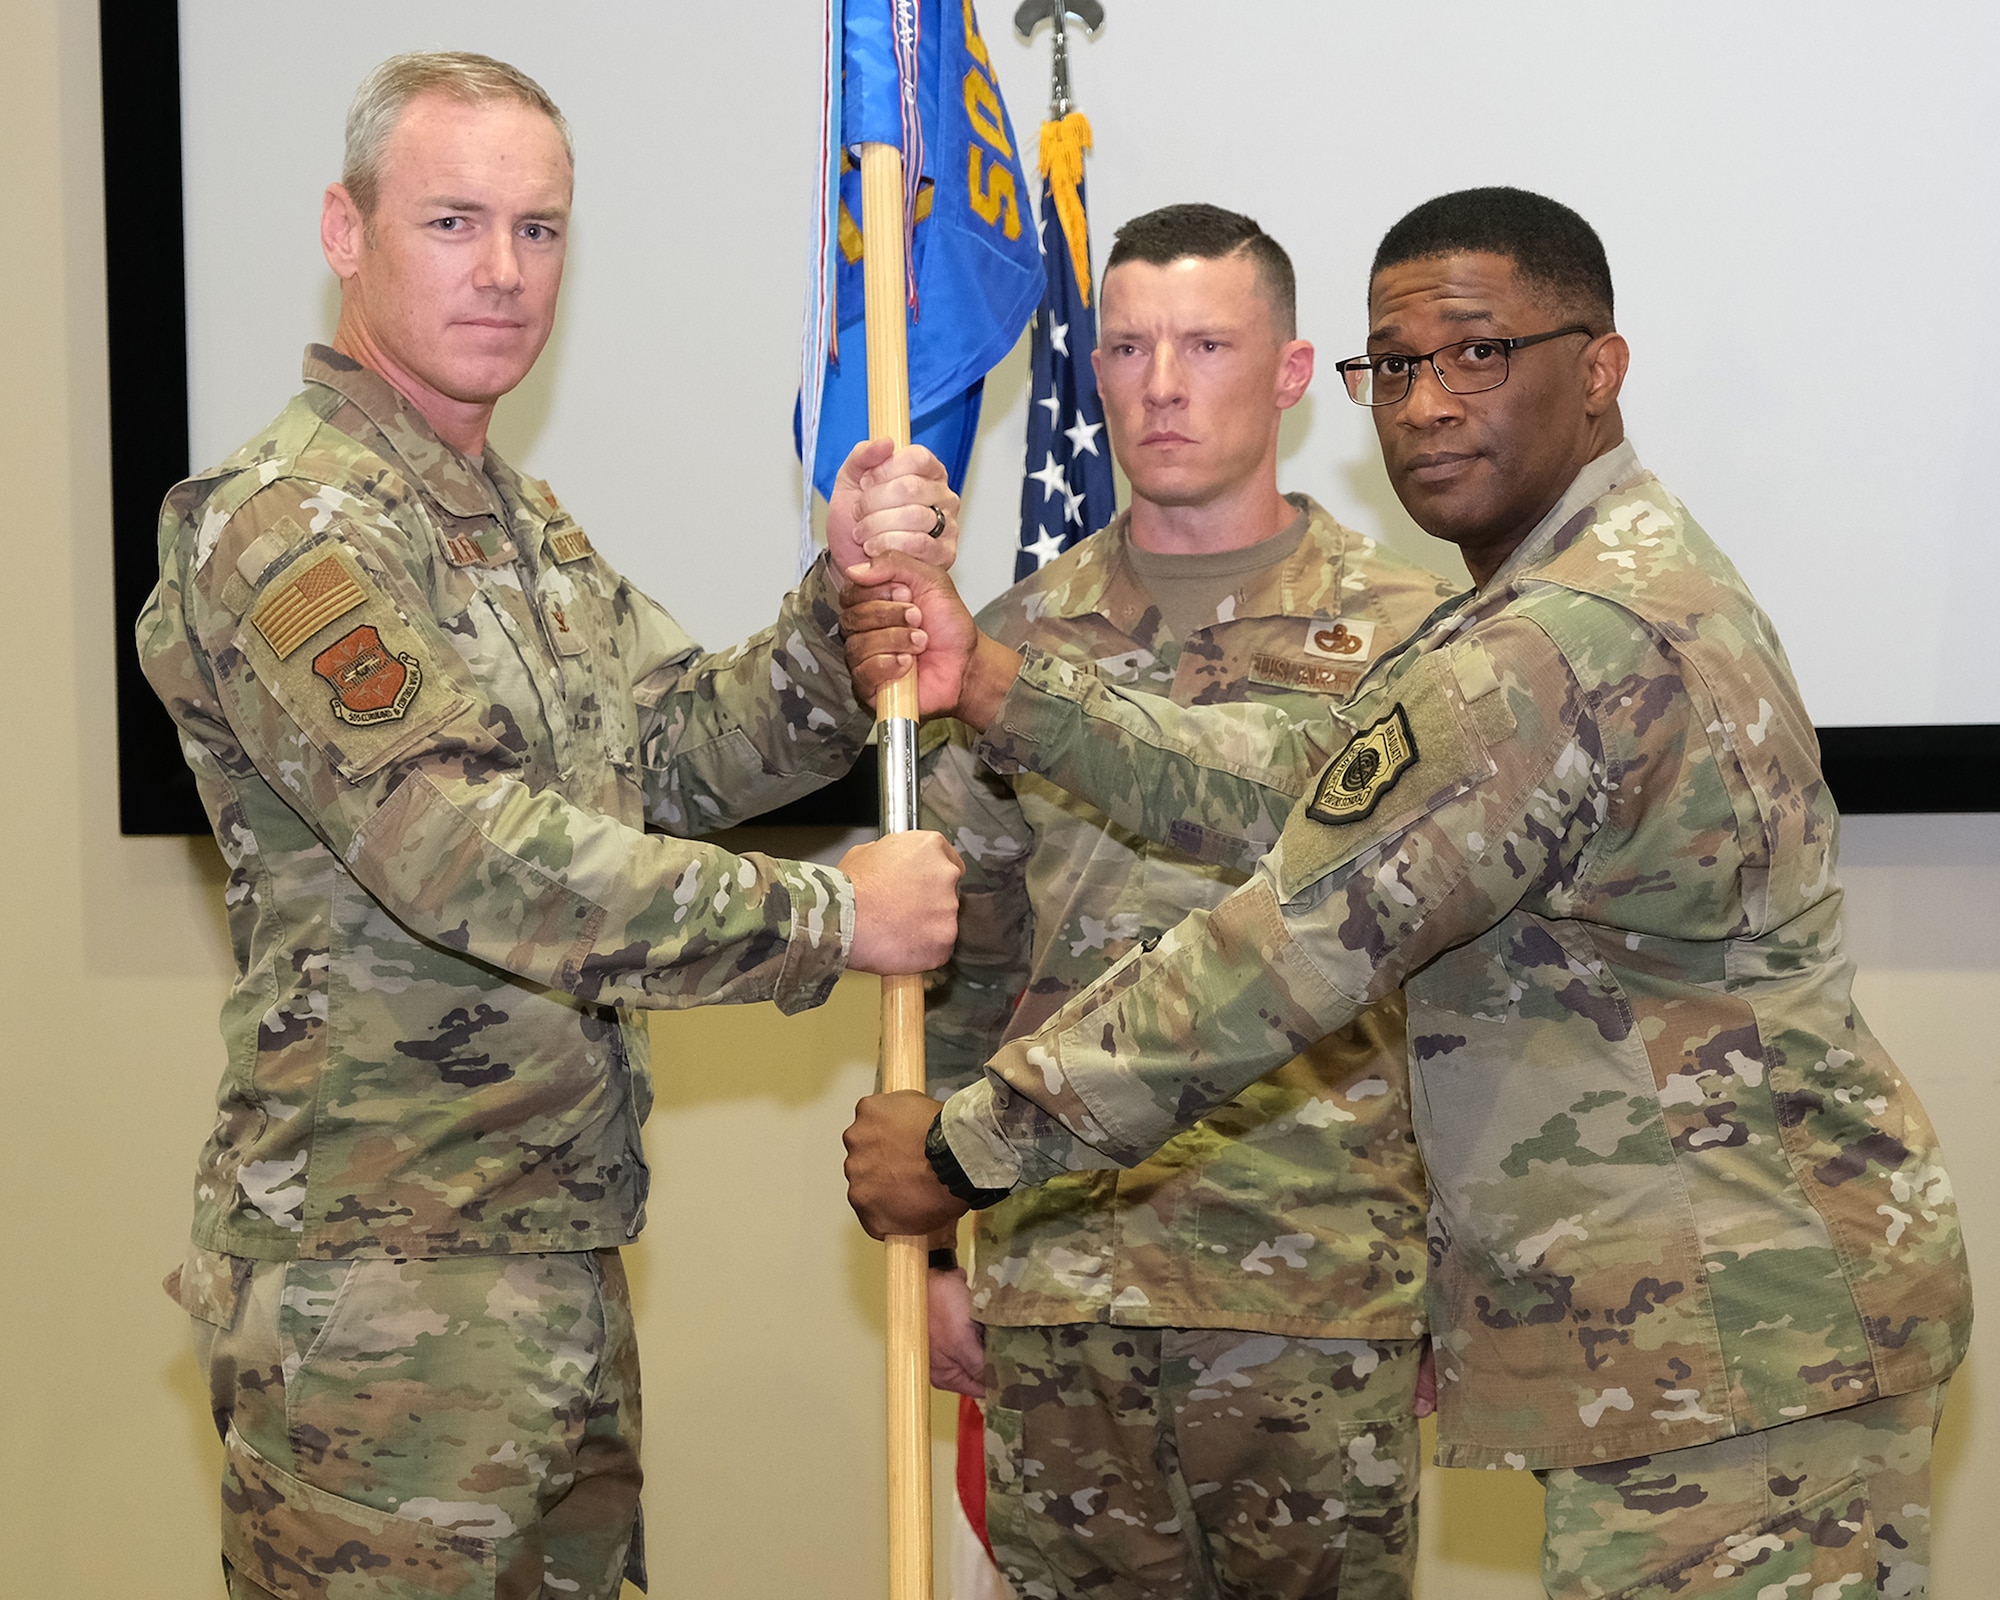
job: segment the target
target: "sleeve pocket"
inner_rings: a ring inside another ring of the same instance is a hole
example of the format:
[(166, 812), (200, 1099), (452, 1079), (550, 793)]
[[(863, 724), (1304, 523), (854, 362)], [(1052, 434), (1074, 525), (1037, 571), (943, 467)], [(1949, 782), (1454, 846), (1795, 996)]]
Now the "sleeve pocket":
[(1317, 776), (1303, 801), (1291, 813), (1269, 860), (1281, 901), (1287, 902), (1374, 847), (1399, 836), (1416, 822), (1491, 778), (1498, 769), (1468, 708), (1448, 653), (1437, 652), (1424, 657), (1370, 703), (1343, 709), (1360, 730)]
[(259, 687), (347, 781), (360, 782), (433, 734), (472, 704), (435, 660), (433, 651), (341, 543), (330, 539), (307, 546), (264, 586), (232, 640)]

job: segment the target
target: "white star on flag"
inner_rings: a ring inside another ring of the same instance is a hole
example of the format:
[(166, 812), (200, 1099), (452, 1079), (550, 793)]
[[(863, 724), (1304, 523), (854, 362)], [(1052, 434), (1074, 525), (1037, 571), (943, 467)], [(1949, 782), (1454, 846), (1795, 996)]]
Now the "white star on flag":
[(1045, 465), (1039, 471), (1025, 475), (1032, 481), (1041, 483), (1044, 488), (1044, 502), (1050, 499), (1057, 490), (1066, 488), (1065, 469), (1055, 461), (1052, 453), (1045, 453)]
[(1063, 431), (1071, 443), (1072, 456), (1079, 453), (1098, 454), (1095, 438), (1104, 425), (1085, 422), (1079, 414), (1073, 426)]
[[(1021, 581), (1110, 520), (1118, 507), (1109, 445), (1099, 442), (1106, 428), (1088, 355), (1097, 343), (1097, 320), (1090, 303), (1087, 237), (1072, 238), (1070, 199), (1082, 207), (1082, 182), (1067, 177), (1059, 184), (1046, 173), (1036, 222), (1043, 235), (1044, 293), (1033, 322), (1028, 413), (1021, 488), (1021, 521), (1014, 576)], [(1071, 136), (1066, 124), (1044, 124), (1043, 139)]]
[(1023, 547), (1025, 552), (1034, 559), (1037, 570), (1062, 553), (1061, 541), (1055, 532), (1044, 528), (1033, 542)]
[(1081, 491), (1073, 490), (1065, 482), (1062, 488), (1066, 503), (1065, 510), (1065, 521), (1077, 523), (1080, 527), (1083, 523), (1082, 510), (1084, 497)]

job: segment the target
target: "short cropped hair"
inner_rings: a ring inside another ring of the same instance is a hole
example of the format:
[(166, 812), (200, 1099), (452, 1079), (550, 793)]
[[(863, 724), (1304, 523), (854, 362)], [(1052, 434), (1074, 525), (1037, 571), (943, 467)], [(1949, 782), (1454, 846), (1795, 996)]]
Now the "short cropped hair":
[(1250, 217), (1201, 202), (1169, 205), (1131, 219), (1117, 230), (1104, 266), (1105, 275), (1128, 260), (1163, 266), (1184, 258), (1221, 259), (1241, 254), (1249, 257), (1255, 267), (1281, 340), (1296, 337), (1296, 289), (1293, 265), (1286, 251)]
[(1603, 244), (1594, 229), (1574, 210), (1542, 195), (1514, 187), (1497, 186), (1459, 190), (1422, 203), (1387, 230), (1375, 254), (1370, 279), (1388, 268), (1446, 255), (1477, 252), (1508, 256), (1523, 284), (1604, 333), (1612, 329), (1614, 304), (1612, 280)]
[(410, 103), (423, 94), (441, 94), (468, 106), (510, 101), (532, 107), (548, 117), (560, 135), (567, 159), (574, 165), (573, 143), (566, 120), (544, 89), (519, 69), (489, 56), (470, 52), (410, 52), (388, 58), (371, 71), (359, 87), (347, 113), (342, 183), (364, 220), (371, 218), (379, 195), (381, 160), (392, 132)]

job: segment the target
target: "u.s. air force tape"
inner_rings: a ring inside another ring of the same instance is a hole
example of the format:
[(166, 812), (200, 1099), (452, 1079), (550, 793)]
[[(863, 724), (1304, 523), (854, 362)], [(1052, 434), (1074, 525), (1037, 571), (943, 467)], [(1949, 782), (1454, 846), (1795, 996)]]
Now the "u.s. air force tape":
[(1367, 818), (1407, 770), (1416, 764), (1419, 754), (1403, 704), (1397, 703), (1387, 715), (1355, 735), (1325, 771), (1307, 808), (1308, 817), (1328, 825), (1350, 824)]

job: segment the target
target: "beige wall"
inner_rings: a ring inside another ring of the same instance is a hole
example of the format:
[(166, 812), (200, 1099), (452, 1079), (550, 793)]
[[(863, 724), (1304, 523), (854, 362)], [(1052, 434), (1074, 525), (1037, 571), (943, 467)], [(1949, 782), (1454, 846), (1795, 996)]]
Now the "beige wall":
[[(10, 0), (0, 11), (0, 57), (10, 68), (0, 107), (0, 308), (7, 361), (0, 393), (0, 471), (10, 486), (12, 577), (0, 639), (7, 913), (0, 923), (0, 1081), (9, 1149), (0, 1169), (0, 1215), (8, 1218), (0, 1423), (0, 1581), (9, 1594), (171, 1600), (216, 1596), (213, 1536), (217, 1451), (185, 1353), (184, 1321), (156, 1287), (184, 1240), (187, 1180), (220, 1062), (213, 1020), (227, 972), (213, 849), (205, 842), (120, 839), (114, 809), (112, 649), (127, 638), (110, 602), (95, 9), (67, 0)], [(649, 1494), (657, 1594), (861, 1600), (880, 1591), (879, 1258), (841, 1208), (836, 1135), (872, 1070), (872, 990), (850, 979), (823, 1011), (788, 1020), (761, 1008), (669, 1016), (658, 1021), (660, 1104), (647, 1138), (658, 1177), (653, 1225), (633, 1254), (650, 1392)], [(2000, 1185), (1980, 1140), (2000, 1109), (1987, 1029), (2000, 1008), (2000, 823), (1985, 819), (1858, 819), (1847, 848), (1863, 1002), (1876, 1026), (1918, 1076), (1950, 1144), (1979, 1262), (1991, 1267)], [(1501, 1600), (1534, 1595), (1535, 1489), (1525, 1477), (1459, 1473), (1430, 1484), (1424, 1577), (1430, 1600)], [(1988, 1332), (1955, 1390), (1944, 1441), (1938, 1595), (1962, 1600), (1986, 1593), (1987, 1508), (2000, 1492), (2000, 1403), (1989, 1393), (2000, 1335)]]

